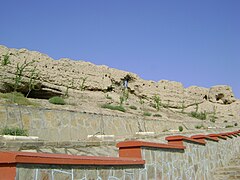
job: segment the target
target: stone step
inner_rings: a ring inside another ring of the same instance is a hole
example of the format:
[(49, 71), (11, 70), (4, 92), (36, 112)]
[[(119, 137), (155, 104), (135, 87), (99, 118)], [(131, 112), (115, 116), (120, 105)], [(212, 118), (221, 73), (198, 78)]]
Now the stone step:
[(214, 180), (233, 180), (240, 179), (240, 166), (225, 166), (227, 167), (223, 167), (215, 169), (213, 174)]

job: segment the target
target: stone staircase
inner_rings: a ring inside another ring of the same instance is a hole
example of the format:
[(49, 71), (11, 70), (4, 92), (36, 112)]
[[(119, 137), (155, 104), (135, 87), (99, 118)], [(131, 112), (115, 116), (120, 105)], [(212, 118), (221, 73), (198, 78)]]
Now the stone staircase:
[(224, 167), (216, 168), (213, 173), (213, 179), (216, 180), (240, 180), (240, 155), (237, 156), (233, 159), (232, 159), (228, 165)]

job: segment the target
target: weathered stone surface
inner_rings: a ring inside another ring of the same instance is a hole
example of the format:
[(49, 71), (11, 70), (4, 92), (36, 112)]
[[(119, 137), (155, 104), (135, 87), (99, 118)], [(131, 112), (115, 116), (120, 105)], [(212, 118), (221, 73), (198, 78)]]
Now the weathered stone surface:
[(216, 102), (222, 104), (230, 104), (236, 101), (236, 99), (234, 97), (231, 87), (224, 85), (219, 86), (221, 85), (217, 86), (214, 86), (210, 88), (208, 97), (211, 102)]
[[(5, 54), (9, 55), (10, 64), (1, 67), (0, 75), (3, 77), (0, 81), (0, 91), (4, 92), (8, 91), (12, 88), (10, 84), (14, 84), (14, 75), (16, 71), (17, 64), (22, 65), (24, 62), (37, 61), (29, 65), (23, 73), (23, 78), (19, 88), (19, 90), (26, 94), (28, 90), (28, 83), (30, 75), (29, 71), (36, 67), (36, 72), (40, 73), (37, 79), (37, 86), (38, 90), (34, 90), (30, 93), (30, 97), (39, 97), (47, 99), (55, 95), (64, 95), (67, 91), (70, 97), (69, 99), (72, 103), (76, 103), (76, 97), (83, 97), (83, 92), (80, 90), (84, 90), (92, 92), (109, 92), (113, 97), (113, 101), (118, 101), (124, 86), (124, 81), (127, 81), (129, 92), (137, 98), (141, 97), (150, 103), (153, 102), (153, 96), (157, 95), (161, 98), (161, 102), (164, 106), (181, 108), (184, 104), (186, 107), (196, 103), (201, 103), (206, 100), (210, 100), (212, 102), (218, 102), (226, 104), (231, 104), (235, 100), (230, 87), (226, 86), (216, 86), (209, 89), (200, 87), (193, 86), (185, 89), (181, 83), (167, 80), (161, 80), (157, 82), (144, 80), (137, 76), (136, 74), (104, 66), (95, 65), (89, 62), (79, 61), (75, 61), (65, 58), (54, 60), (48, 56), (35, 51), (29, 51), (25, 49), (16, 49), (8, 48), (4, 46), (0, 46), (0, 54), (1, 60)], [(94, 102), (102, 101), (100, 96), (93, 96), (93, 93), (89, 93), (92, 98), (96, 98)], [(117, 97), (114, 93), (118, 93)], [(75, 97), (72, 100), (71, 97)]]

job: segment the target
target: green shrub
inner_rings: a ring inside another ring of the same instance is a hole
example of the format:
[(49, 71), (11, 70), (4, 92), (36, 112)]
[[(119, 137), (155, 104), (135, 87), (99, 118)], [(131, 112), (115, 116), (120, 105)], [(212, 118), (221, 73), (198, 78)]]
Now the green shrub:
[(142, 106), (145, 102), (143, 98), (139, 98), (139, 102)]
[(37, 105), (37, 104), (30, 101), (25, 97), (24, 96), (22, 93), (17, 92), (14, 92), (10, 93), (0, 93), (0, 97), (6, 99), (11, 103), (15, 103), (21, 105)]
[(217, 118), (217, 117), (212, 115), (211, 117), (210, 115), (210, 121), (214, 123), (215, 123), (215, 122)]
[(35, 87), (37, 87), (37, 83), (36, 81), (39, 76), (39, 71), (35, 70), (37, 69), (36, 65), (34, 68), (30, 70), (28, 85), (28, 91), (26, 95), (26, 97), (28, 97), (31, 91), (34, 90), (40, 90)]
[(106, 97), (108, 99), (112, 99), (112, 97), (107, 94)]
[(128, 89), (124, 89), (122, 93), (123, 93), (122, 96), (123, 96), (125, 103), (127, 101), (129, 97), (129, 93)]
[(205, 112), (199, 112), (201, 113), (196, 112), (192, 112), (191, 111), (190, 116), (201, 120), (205, 120), (207, 116)]
[(124, 97), (122, 96), (119, 97), (120, 102), (120, 106), (122, 106), (124, 101)]
[(137, 110), (137, 107), (133, 105), (129, 106), (130, 109)]
[(123, 89), (122, 92), (122, 94), (119, 98), (120, 102), (120, 106), (122, 106), (124, 102), (126, 103), (129, 97), (129, 94), (128, 89)]
[(146, 116), (151, 116), (151, 113), (149, 112), (144, 112), (143, 115)]
[(204, 126), (202, 125), (196, 125), (195, 128), (198, 129), (204, 128)]
[(2, 64), (1, 62), (2, 66), (6, 66), (6, 65), (10, 64), (10, 59), (9, 61), (10, 56), (8, 54), (4, 54), (6, 55), (3, 55)]
[(154, 114), (153, 117), (162, 117), (162, 115), (160, 114)]
[(178, 127), (178, 128), (181, 133), (183, 131), (183, 127), (181, 126)]
[(232, 128), (234, 126), (232, 125), (226, 125), (225, 128)]
[(50, 103), (58, 105), (64, 105), (65, 103), (64, 99), (58, 96), (55, 96), (49, 99), (49, 101)]
[(116, 106), (108, 104), (105, 104), (100, 107), (112, 110), (117, 110), (123, 112), (125, 112), (126, 111), (124, 107), (122, 106)]
[(227, 123), (229, 121), (225, 120), (224, 119), (224, 123)]
[(238, 126), (238, 123), (234, 123), (234, 126)]
[(217, 121), (214, 119), (210, 119), (211, 122), (215, 123)]
[(155, 108), (159, 111), (161, 104), (161, 100), (159, 96), (157, 95), (153, 96), (153, 99), (155, 103)]
[(6, 128), (2, 129), (1, 134), (4, 135), (8, 135), (23, 136), (28, 136), (28, 134), (27, 130), (19, 128), (14, 128), (4, 127)]
[(150, 102), (150, 107), (152, 107), (156, 109), (157, 108), (156, 105), (157, 104), (151, 103)]
[(81, 77), (82, 82), (81, 82), (80, 86), (80, 90), (83, 91), (84, 91), (86, 87), (85, 84), (88, 77)]
[[(16, 91), (18, 90), (20, 85), (22, 82), (24, 72), (28, 71), (30, 70), (27, 70), (29, 66), (30, 66), (37, 61), (33, 60), (29, 62), (28, 62), (25, 60), (23, 64), (22, 62), (21, 66), (19, 62), (18, 61), (17, 65), (14, 80), (13, 78), (14, 82), (13, 86), (14, 92), (18, 92)], [(35, 72), (36, 68), (35, 68), (32, 70), (31, 70), (35, 75)], [(36, 76), (32, 76), (31, 74), (31, 78), (35, 77)]]

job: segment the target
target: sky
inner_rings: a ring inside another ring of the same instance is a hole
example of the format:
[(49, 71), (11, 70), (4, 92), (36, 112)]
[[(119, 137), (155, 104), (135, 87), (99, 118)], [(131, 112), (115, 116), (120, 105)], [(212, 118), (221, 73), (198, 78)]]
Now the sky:
[(46, 54), (55, 59), (66, 57), (71, 59), (88, 61), (99, 65), (103, 65), (135, 73), (144, 79), (158, 81), (163, 79), (181, 82), (186, 87), (194, 85), (208, 88), (215, 85), (227, 85), (231, 86), (236, 97), (240, 98), (240, 4), (239, 0), (138, 0), (73, 0), (69, 1), (63, 0), (26, 0), (22, 1), (16, 0), (2, 0), (0, 14), (0, 44), (12, 48), (25, 48)]

